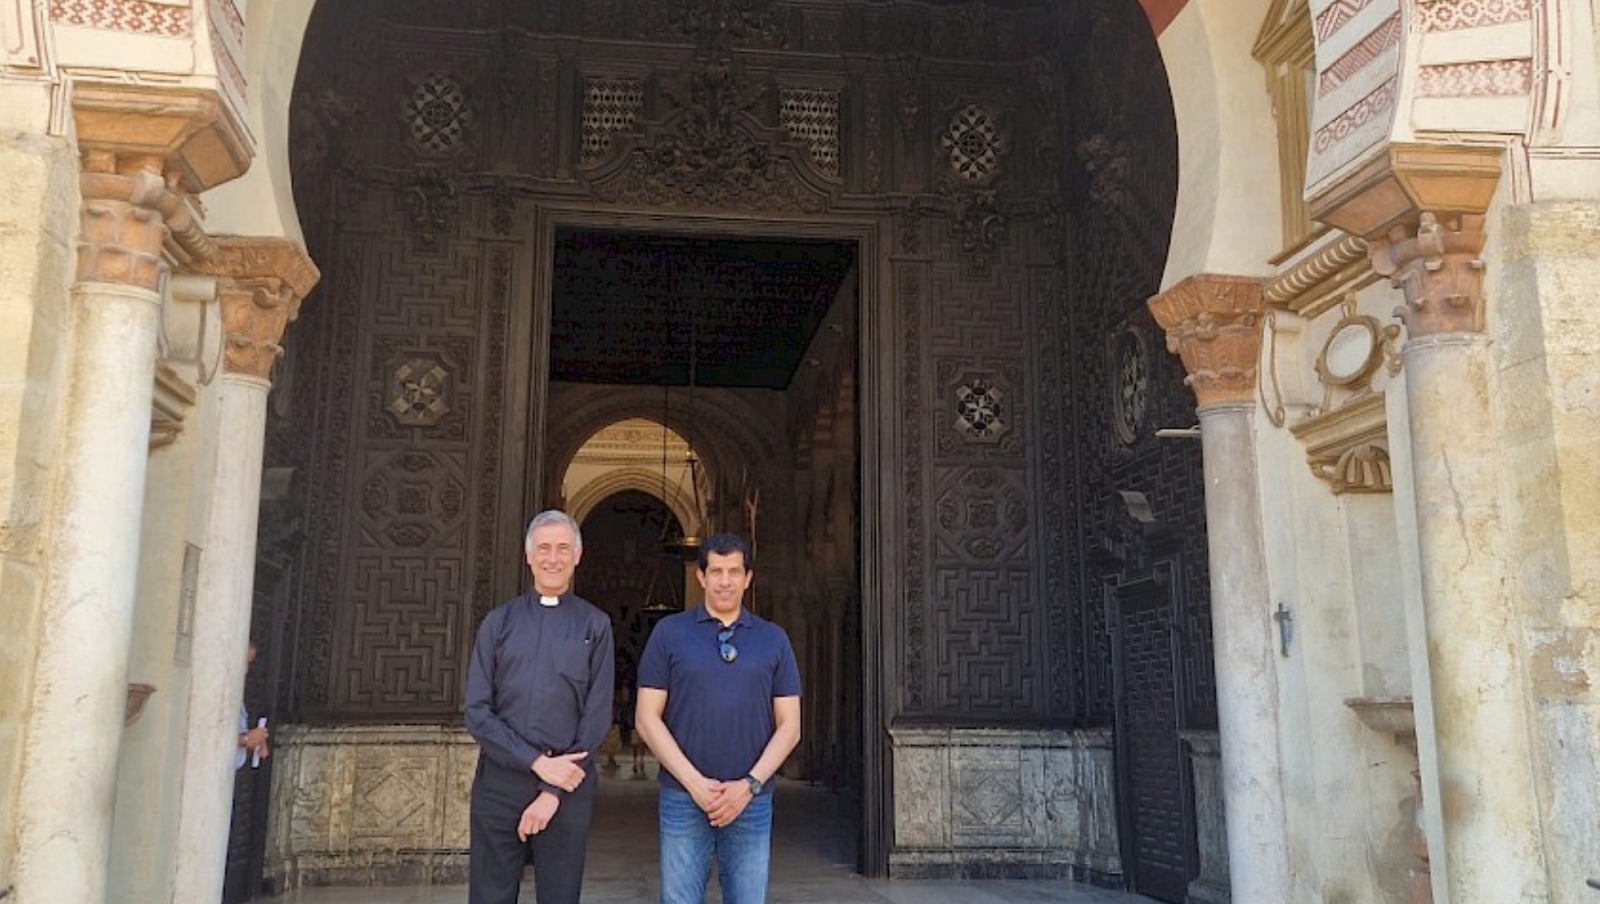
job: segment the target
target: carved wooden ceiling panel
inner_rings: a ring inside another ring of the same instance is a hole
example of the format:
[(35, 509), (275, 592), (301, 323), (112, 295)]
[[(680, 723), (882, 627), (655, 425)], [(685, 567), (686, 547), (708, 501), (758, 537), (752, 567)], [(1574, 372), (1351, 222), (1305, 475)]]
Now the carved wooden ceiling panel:
[(689, 385), (691, 358), (697, 386), (785, 389), (855, 260), (855, 248), (850, 243), (780, 239), (727, 239), (570, 230), (558, 232), (555, 243), (552, 314), (552, 379), (580, 383)]

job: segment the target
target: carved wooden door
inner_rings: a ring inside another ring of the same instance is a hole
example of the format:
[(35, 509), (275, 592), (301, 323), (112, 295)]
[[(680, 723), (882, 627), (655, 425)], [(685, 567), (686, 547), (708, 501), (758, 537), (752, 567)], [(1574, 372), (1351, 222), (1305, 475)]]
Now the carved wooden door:
[(1117, 587), (1110, 591), (1115, 652), (1114, 673), (1119, 792), (1118, 796), (1122, 811), (1124, 866), (1131, 890), (1165, 901), (1182, 902), (1196, 869), (1196, 846), (1182, 746), (1178, 734), (1177, 647), (1169, 580), (1153, 576)]

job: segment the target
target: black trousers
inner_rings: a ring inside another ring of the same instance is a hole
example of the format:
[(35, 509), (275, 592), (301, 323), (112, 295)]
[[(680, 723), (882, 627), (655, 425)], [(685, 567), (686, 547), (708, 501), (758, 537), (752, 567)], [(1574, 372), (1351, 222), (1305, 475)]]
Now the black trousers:
[(469, 904), (516, 904), (524, 867), (532, 856), (537, 904), (579, 904), (589, 831), (598, 781), (592, 769), (577, 790), (565, 796), (547, 828), (523, 842), (517, 838), (517, 826), (523, 811), (540, 793), (537, 777), (530, 771), (510, 770), (481, 755), (471, 791), (470, 812)]

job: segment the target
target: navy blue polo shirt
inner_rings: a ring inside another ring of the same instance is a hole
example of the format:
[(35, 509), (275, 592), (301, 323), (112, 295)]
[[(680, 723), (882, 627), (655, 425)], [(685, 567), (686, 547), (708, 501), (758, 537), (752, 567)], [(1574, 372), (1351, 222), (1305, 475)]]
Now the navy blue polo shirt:
[[(742, 610), (729, 642), (738, 650), (734, 663), (722, 660), (717, 636), (724, 626), (702, 606), (661, 619), (647, 642), (638, 671), (638, 686), (667, 691), (664, 724), (688, 759), (703, 776), (720, 781), (739, 780), (752, 769), (774, 734), (773, 698), (800, 696), (801, 688), (798, 666), (786, 632), (778, 625)], [(682, 785), (664, 768), (658, 775), (661, 785), (683, 790)]]

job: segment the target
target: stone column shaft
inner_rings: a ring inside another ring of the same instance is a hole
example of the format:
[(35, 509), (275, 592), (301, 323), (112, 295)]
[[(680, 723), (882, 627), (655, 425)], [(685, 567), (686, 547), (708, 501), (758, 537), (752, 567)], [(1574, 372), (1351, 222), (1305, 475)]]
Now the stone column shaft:
[(225, 364), (216, 395), (219, 447), (208, 491), (210, 503), (198, 576), (182, 788), (179, 802), (173, 904), (214, 904), (223, 894), (238, 733), (252, 605), (269, 376), (285, 327), (317, 279), (317, 272), (299, 248), (287, 240), (219, 238), (218, 253), (202, 267), (217, 276), (223, 323)]
[(1265, 557), (1254, 430), (1254, 409), (1263, 302), (1261, 282), (1250, 278), (1202, 275), (1188, 278), (1150, 302), (1150, 308), (1168, 336), (1168, 347), (1181, 355), (1198, 402), (1203, 458), (1223, 796), (1232, 900), (1240, 902), (1288, 902), (1292, 900), (1283, 780), (1274, 628)]
[(1235, 901), (1292, 901), (1287, 855), (1288, 841), (1281, 762), (1275, 632), (1262, 536), (1261, 503), (1255, 455), (1254, 401), (1209, 403), (1198, 408), (1203, 453), (1222, 780), (1232, 892)]
[(19, 800), (16, 893), (19, 900), (71, 904), (99, 904), (104, 898), (116, 769), (126, 697), (128, 647), (132, 626), (156, 352), (163, 246), (170, 233), (161, 209), (172, 197), (149, 161), (136, 161), (122, 172), (111, 171), (115, 160), (86, 161), (78, 279), (72, 291), (72, 338), (52, 505), (54, 516), (44, 551), (44, 606)]
[(216, 394), (218, 436), (224, 438), (208, 488), (210, 503), (197, 578), (193, 652), (178, 812), (172, 901), (214, 904), (222, 897), (251, 609), (267, 394), (271, 384), (257, 378), (228, 373), (220, 376)]
[(1484, 242), (1481, 217), (1457, 217), (1443, 223), (1426, 212), (1415, 230), (1400, 228), (1373, 248), (1374, 267), (1405, 290), (1408, 337), (1404, 350), (1427, 658), (1444, 838), (1431, 857), (1451, 902), (1527, 902), (1548, 900), (1527, 705), (1526, 646), (1514, 596), (1502, 525), (1500, 459), (1492, 393), (1495, 365), (1491, 346), (1483, 331), (1482, 261), (1476, 257)]

